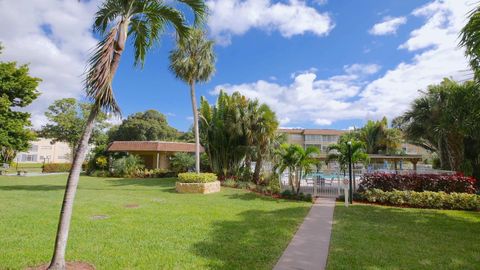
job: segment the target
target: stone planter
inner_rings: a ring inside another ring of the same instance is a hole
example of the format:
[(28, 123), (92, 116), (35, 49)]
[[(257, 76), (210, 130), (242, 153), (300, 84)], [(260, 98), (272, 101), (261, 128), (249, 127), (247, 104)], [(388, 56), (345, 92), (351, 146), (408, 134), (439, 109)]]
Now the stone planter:
[(220, 190), (220, 181), (214, 181), (216, 182), (202, 183), (184, 183), (176, 182), (176, 191), (180, 193), (200, 193), (205, 194), (219, 192)]

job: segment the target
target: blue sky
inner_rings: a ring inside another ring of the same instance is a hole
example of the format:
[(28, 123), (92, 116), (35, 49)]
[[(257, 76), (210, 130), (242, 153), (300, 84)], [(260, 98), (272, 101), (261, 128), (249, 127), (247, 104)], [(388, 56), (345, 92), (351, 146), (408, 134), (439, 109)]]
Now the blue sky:
[[(398, 116), (418, 94), (419, 90), (446, 77), (462, 80), (468, 77), (468, 69), (462, 51), (456, 47), (458, 30), (465, 22), (465, 14), (472, 6), (472, 1), (374, 1), (318, 1), (208, 0), (212, 16), (207, 25), (211, 38), (216, 40), (217, 72), (210, 82), (197, 86), (197, 97), (204, 96), (213, 103), (219, 90), (223, 89), (228, 92), (239, 91), (248, 96), (269, 104), (277, 113), (283, 127), (292, 127), (344, 129), (362, 125), (366, 120)], [(96, 40), (89, 27), (98, 1), (84, 2), (70, 1), (58, 2), (54, 1), (25, 3), (20, 2), (4, 10), (0, 1), (0, 39), (6, 48), (2, 59), (30, 63), (33, 74), (45, 79), (41, 86), (42, 96), (30, 109), (36, 126), (44, 123), (43, 111), (55, 98), (71, 96), (82, 97), (81, 74), (90, 48), (95, 44)], [(149, 109), (156, 109), (167, 115), (171, 125), (185, 131), (191, 124), (191, 105), (187, 86), (175, 78), (168, 69), (168, 53), (174, 46), (171, 35), (165, 35), (160, 46), (151, 51), (143, 69), (133, 68), (133, 53), (131, 45), (127, 48), (114, 82), (114, 89), (124, 117), (132, 113)], [(25, 12), (24, 20), (17, 19), (15, 12)]]

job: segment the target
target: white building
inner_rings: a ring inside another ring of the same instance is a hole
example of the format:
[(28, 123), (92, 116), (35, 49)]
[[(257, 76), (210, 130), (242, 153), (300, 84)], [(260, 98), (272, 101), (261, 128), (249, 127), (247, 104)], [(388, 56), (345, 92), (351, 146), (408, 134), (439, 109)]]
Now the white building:
[(71, 162), (71, 150), (67, 143), (61, 142), (57, 142), (53, 144), (51, 139), (39, 138), (35, 141), (31, 142), (31, 148), (26, 152), (22, 152), (18, 153), (14, 161), (21, 163), (67, 163)]

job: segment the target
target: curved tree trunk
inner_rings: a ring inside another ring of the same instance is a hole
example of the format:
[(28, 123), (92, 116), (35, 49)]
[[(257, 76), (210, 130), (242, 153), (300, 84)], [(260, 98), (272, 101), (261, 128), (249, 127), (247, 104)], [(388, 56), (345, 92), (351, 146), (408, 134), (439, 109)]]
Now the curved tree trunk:
[(196, 98), (194, 85), (194, 81), (190, 82), (190, 90), (193, 114), (194, 127), (195, 139), (195, 167), (196, 173), (200, 173), (200, 142), (199, 137), (198, 116), (198, 112)]
[(52, 260), (48, 269), (62, 270), (66, 269), (65, 260), (65, 254), (70, 224), (73, 208), (73, 204), (79, 180), (80, 171), (88, 149), (88, 144), (94, 125), (95, 119), (98, 113), (98, 109), (92, 109), (88, 119), (83, 133), (75, 153), (71, 169), (68, 178), (60, 215), (60, 219), (57, 231), (54, 254)]
[[(47, 270), (66, 270), (65, 256), (70, 224), (73, 208), (73, 204), (79, 180), (81, 168), (85, 158), (88, 148), (88, 143), (94, 127), (95, 121), (100, 109), (95, 103), (91, 110), (85, 126), (84, 130), (77, 147), (67, 181), (64, 197), (60, 214), (60, 218), (57, 230), (54, 253), (50, 264)], [(119, 24), (117, 40), (114, 45), (115, 46), (110, 68), (109, 78), (111, 83), (120, 63), (120, 59), (125, 47), (125, 42), (127, 38), (127, 34), (129, 19), (123, 18)]]

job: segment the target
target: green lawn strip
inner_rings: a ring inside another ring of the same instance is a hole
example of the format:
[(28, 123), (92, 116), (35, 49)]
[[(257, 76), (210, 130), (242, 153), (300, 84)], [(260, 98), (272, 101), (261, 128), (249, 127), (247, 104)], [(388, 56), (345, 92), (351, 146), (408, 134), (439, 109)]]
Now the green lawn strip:
[(327, 269), (453, 269), (478, 269), (480, 262), (480, 212), (400, 208), (357, 204), (347, 208), (338, 202), (335, 210), (333, 230)]
[[(310, 208), (310, 203), (277, 200), (262, 197), (242, 190), (223, 188), (221, 193), (204, 195), (196, 194), (179, 194), (174, 191), (174, 179), (122, 179), (82, 177), (75, 204), (69, 244), (67, 250), (67, 260), (76, 260), (90, 262), (100, 269), (271, 269), (279, 258)], [(15, 177), (0, 177), (0, 259), (0, 269), (19, 269), (47, 262), (51, 256), (66, 175), (21, 178)]]

